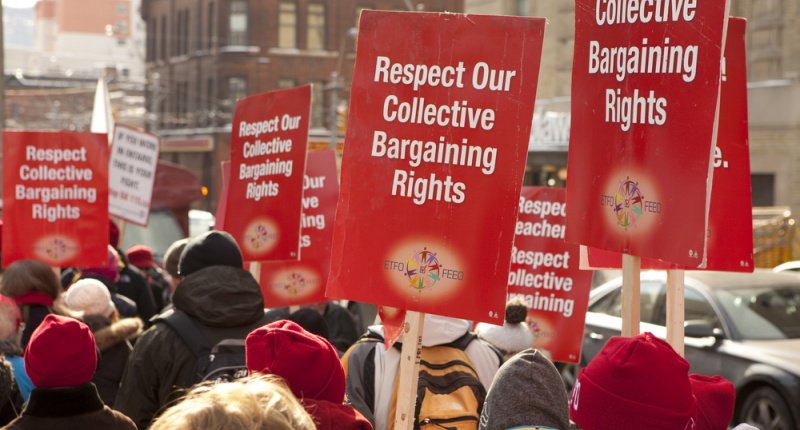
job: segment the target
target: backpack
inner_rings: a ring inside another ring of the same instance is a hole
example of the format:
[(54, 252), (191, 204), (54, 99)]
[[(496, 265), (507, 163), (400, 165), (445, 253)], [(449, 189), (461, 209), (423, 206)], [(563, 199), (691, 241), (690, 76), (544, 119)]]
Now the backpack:
[(229, 382), (247, 376), (248, 372), (246, 365), (245, 344), (245, 337), (252, 330), (264, 324), (265, 320), (261, 319), (249, 327), (239, 327), (230, 329), (222, 328), (212, 328), (204, 326), (182, 311), (174, 309), (154, 318), (154, 323), (163, 323), (175, 331), (196, 358), (195, 383), (202, 382)]
[[(478, 337), (474, 334), (469, 332), (449, 344), (421, 348), (421, 353), (414, 426), (414, 430), (438, 430), (445, 429), (460, 430), (464, 429), (477, 430), (480, 416), (487, 393), (477, 374), (474, 364), (465, 351), (471, 342)], [(395, 380), (395, 390), (392, 397), (389, 415), (389, 430), (393, 430), (393, 418), (396, 413), (397, 391), (399, 376), (399, 370)], [(370, 331), (367, 340), (384, 341), (380, 335)], [(394, 347), (399, 349), (401, 344), (395, 343)]]

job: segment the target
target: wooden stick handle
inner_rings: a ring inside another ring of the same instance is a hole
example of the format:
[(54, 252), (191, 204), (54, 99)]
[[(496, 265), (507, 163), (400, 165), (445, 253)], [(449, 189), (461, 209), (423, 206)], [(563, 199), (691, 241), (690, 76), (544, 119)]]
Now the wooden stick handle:
[(640, 273), (641, 261), (640, 257), (626, 254), (623, 254), (623, 281), (621, 303), (622, 307), (621, 311), (622, 321), (622, 336), (631, 337), (638, 335), (640, 332)]
[(413, 430), (415, 419), (416, 400), (419, 372), (421, 339), (424, 323), (424, 313), (408, 311), (406, 315), (405, 329), (403, 337), (397, 392), (396, 414), (394, 418), (394, 430)]
[(667, 270), (666, 312), (667, 341), (675, 350), (675, 351), (683, 357), (685, 352), (684, 343), (684, 330), (685, 308), (684, 292), (685, 288), (684, 278), (685, 270), (674, 269), (672, 270)]

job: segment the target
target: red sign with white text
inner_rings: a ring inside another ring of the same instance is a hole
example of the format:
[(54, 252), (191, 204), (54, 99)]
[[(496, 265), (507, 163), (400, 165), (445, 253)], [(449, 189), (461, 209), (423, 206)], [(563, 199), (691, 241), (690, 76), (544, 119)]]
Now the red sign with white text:
[(65, 132), (7, 132), (3, 133), (2, 163), (3, 189), (3, 220), (5, 227), (2, 239), (2, 263), (5, 268), (15, 261), (23, 259), (36, 259), (55, 267), (96, 267), (104, 264), (107, 259), (108, 233), (108, 171), (109, 163), (108, 136), (104, 134)]
[[(753, 272), (753, 250), (752, 217), (748, 134), (747, 91), (745, 45), (746, 20), (739, 18), (729, 18), (725, 50), (725, 72), (722, 79), (720, 101), (719, 129), (713, 162), (714, 170), (709, 214), (708, 259), (707, 270), (746, 272)], [(588, 255), (585, 268), (621, 268), (621, 254), (587, 247)], [(662, 261), (643, 258), (640, 265), (645, 269), (669, 269), (682, 267)]]
[(242, 99), (237, 104), (232, 125), (231, 148), (231, 168), (227, 202), (223, 229), (233, 235), (241, 249), (245, 261), (262, 261), (298, 259), (300, 250), (300, 226), (302, 190), (307, 148), (311, 92), (311, 85), (270, 92)]
[(326, 295), (410, 310), (497, 323), (503, 322), (507, 276), (520, 188), (526, 162), (545, 20), (537, 18), (450, 14), (364, 11), (361, 16), (345, 150), (342, 162), (342, 189), (337, 209), (329, 283)]
[(519, 212), (508, 284), (509, 299), (519, 298), (530, 308), (528, 320), (535, 338), (533, 347), (551, 351), (553, 361), (577, 363), (580, 357), (583, 337), (583, 330), (593, 272), (579, 270), (579, 246), (564, 242), (566, 211), (564, 188), (523, 187), (519, 203)]
[(215, 229), (222, 230), (225, 223), (225, 218), (228, 196), (229, 192), (228, 188), (230, 181), (230, 160), (221, 161), (222, 185), (219, 197), (217, 209), (215, 213)]
[(273, 308), (320, 302), (325, 301), (325, 286), (330, 266), (331, 244), (333, 224), (338, 196), (338, 178), (336, 164), (336, 156), (333, 150), (309, 152), (304, 181), (303, 207), (301, 226), (301, 239), (302, 255), (299, 261), (278, 261), (262, 263), (260, 283), (266, 307)]
[(572, 124), (569, 147), (567, 199), (567, 241), (624, 253), (669, 261), (688, 268), (703, 267), (706, 261), (706, 240), (712, 153), (716, 135), (716, 117), (720, 78), (720, 67), (727, 15), (727, 1), (684, 2), (603, 2), (592, 0), (576, 0), (575, 34), (571, 110)]

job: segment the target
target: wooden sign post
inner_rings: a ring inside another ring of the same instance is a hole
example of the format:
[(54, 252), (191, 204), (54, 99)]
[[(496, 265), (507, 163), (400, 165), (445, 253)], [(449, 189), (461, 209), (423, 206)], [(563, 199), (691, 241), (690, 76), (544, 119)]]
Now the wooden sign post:
[(418, 380), (419, 378), (419, 370), (421, 349), (421, 340), (424, 324), (424, 313), (420, 312), (408, 311), (406, 317), (403, 342), (401, 354), (397, 392), (396, 414), (394, 420), (394, 429), (399, 430), (410, 430), (414, 428)]
[(622, 336), (631, 337), (640, 334), (640, 277), (641, 257), (625, 254), (624, 253), (622, 262), (623, 268), (623, 281), (621, 303), (622, 328), (621, 332)]
[(685, 317), (684, 310), (684, 275), (685, 271), (681, 269), (672, 269), (667, 271), (666, 312), (666, 317), (667, 341), (679, 355), (684, 356), (684, 321)]

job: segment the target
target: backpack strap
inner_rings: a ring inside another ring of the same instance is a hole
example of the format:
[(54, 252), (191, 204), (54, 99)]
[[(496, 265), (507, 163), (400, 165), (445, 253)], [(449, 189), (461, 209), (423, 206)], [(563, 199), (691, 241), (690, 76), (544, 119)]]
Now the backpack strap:
[(184, 343), (191, 351), (193, 355), (197, 358), (209, 353), (212, 347), (207, 338), (194, 320), (184, 312), (175, 308), (162, 314), (152, 320), (155, 323), (163, 323), (175, 331)]

